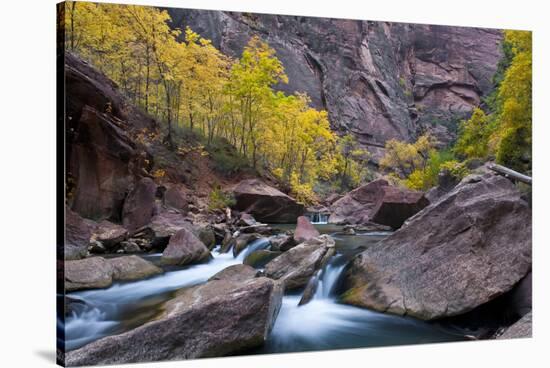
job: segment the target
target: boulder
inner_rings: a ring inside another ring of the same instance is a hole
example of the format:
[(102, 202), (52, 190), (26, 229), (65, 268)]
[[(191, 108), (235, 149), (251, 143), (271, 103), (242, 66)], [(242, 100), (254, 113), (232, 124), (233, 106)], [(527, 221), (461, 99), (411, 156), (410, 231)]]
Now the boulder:
[(277, 257), (283, 253), (280, 251), (273, 251), (265, 249), (261, 249), (254, 251), (247, 255), (243, 262), (244, 264), (249, 265), (253, 267), (263, 267), (269, 262)]
[(203, 242), (208, 249), (213, 249), (216, 244), (216, 238), (214, 230), (211, 225), (206, 225), (201, 227), (197, 230), (198, 234), (198, 238)]
[(389, 226), (397, 230), (407, 219), (426, 207), (429, 203), (422, 192), (418, 192), (391, 186), (387, 186), (382, 189), (383, 193), (372, 210), (371, 216), (371, 220), (376, 223)]
[(198, 233), (191, 223), (191, 222), (187, 220), (178, 212), (166, 210), (167, 211), (162, 211), (154, 216), (151, 221), (143, 231), (143, 236), (149, 239), (153, 247), (160, 248), (164, 248), (168, 244), (170, 237), (183, 228), (193, 232), (198, 237)]
[(353, 190), (331, 204), (330, 210), (331, 214), (327, 222), (334, 224), (362, 224), (370, 221), (372, 211), (375, 207), (378, 201), (383, 194), (383, 188), (390, 185), (385, 179), (378, 179), (359, 187)]
[(124, 226), (132, 233), (149, 223), (155, 214), (155, 196), (157, 187), (151, 178), (145, 177), (136, 183), (135, 187), (130, 192), (124, 202), (122, 216)]
[(381, 311), (429, 320), (463, 314), (511, 290), (531, 269), (531, 211), (512, 183), (506, 178), (490, 174), (467, 177), (452, 191), (408, 220), (403, 227), (387, 238), (372, 246), (354, 258), (347, 268), (344, 279), (344, 302)]
[(293, 236), (295, 243), (300, 243), (319, 236), (320, 234), (318, 230), (312, 225), (308, 218), (304, 216), (300, 216), (297, 220), (297, 225)]
[(400, 227), (406, 219), (413, 215), (429, 204), (429, 201), (424, 197), (423, 193), (393, 186), (383, 179), (377, 179), (350, 192), (340, 199), (334, 202), (331, 206), (331, 214), (327, 222), (337, 224), (356, 224), (360, 225), (372, 223), (372, 222), (391, 227), (395, 229)]
[(121, 226), (105, 220), (99, 223), (95, 229), (92, 236), (92, 241), (95, 240), (100, 242), (106, 250), (110, 250), (123, 241), (127, 238), (129, 234), (128, 230)]
[(228, 267), (217, 273), (210, 278), (209, 281), (216, 280), (239, 281), (244, 281), (255, 278), (258, 274), (257, 270), (250, 266), (245, 264), (237, 264)]
[(256, 225), (257, 222), (256, 221), (253, 216), (247, 213), (242, 213), (239, 218), (239, 219), (237, 223), (238, 226), (251, 226)]
[(530, 312), (525, 315), (518, 321), (506, 329), (501, 335), (496, 338), (500, 339), (525, 338), (532, 338), (532, 312)]
[(86, 289), (105, 288), (111, 286), (112, 282), (117, 281), (132, 281), (150, 277), (162, 273), (162, 270), (154, 265), (152, 263), (137, 256), (122, 256), (120, 257), (107, 259), (100, 257), (92, 257), (84, 259), (65, 262), (64, 278), (65, 280), (65, 288), (66, 292)]
[(257, 179), (248, 179), (240, 182), (234, 189), (235, 204), (234, 208), (239, 211), (248, 213), (254, 216), (256, 220), (269, 223), (294, 223), (298, 217), (304, 213), (304, 206), (300, 204), (293, 198), (272, 187)]
[(265, 267), (265, 276), (281, 281), (284, 285), (286, 289), (294, 289), (302, 287), (306, 285), (313, 274), (320, 268), (324, 256), (330, 248), (334, 248), (335, 244), (334, 240), (328, 235), (322, 235), (318, 237), (311, 239), (296, 246), (272, 260)]
[(168, 265), (182, 265), (201, 262), (206, 260), (210, 257), (210, 253), (207, 247), (190, 231), (184, 228), (179, 230), (171, 237), (167, 247), (164, 251), (161, 258), (161, 263)]
[(65, 261), (64, 277), (65, 283), (65, 291), (67, 292), (84, 289), (103, 288), (110, 286), (113, 280), (113, 270), (111, 264), (105, 259), (101, 257), (93, 257), (79, 260)]
[(188, 213), (188, 202), (186, 192), (184, 187), (179, 185), (174, 185), (169, 186), (164, 193), (163, 198), (165, 206), (172, 208), (184, 214)]
[(142, 279), (163, 273), (162, 269), (161, 269), (150, 262), (136, 255), (132, 255), (130, 256), (125, 256), (109, 259), (106, 261), (111, 265), (113, 273), (113, 279), (119, 281), (130, 281)]
[(116, 364), (209, 357), (216, 357), (233, 354), (261, 346), (269, 335), (281, 305), (282, 297), (282, 289), (276, 282), (263, 277), (243, 281), (215, 280), (199, 286), (183, 289), (176, 294), (175, 298), (164, 304), (163, 312), (152, 321), (122, 334), (103, 338), (66, 354), (66, 365), (71, 366)]
[(87, 255), (89, 245), (92, 232), (90, 224), (76, 213), (65, 206), (65, 240), (63, 249), (64, 259), (71, 260), (81, 259)]

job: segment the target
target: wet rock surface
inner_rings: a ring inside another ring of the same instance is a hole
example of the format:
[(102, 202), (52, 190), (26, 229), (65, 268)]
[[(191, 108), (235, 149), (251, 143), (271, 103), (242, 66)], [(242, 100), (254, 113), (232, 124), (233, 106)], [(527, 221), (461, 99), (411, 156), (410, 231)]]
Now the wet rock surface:
[(358, 255), (350, 264), (346, 273), (344, 301), (352, 304), (390, 313), (403, 314), (427, 320), (462, 314), (497, 297), (513, 288), (531, 269), (531, 210), (508, 179), (490, 174), (467, 177), (451, 192), (410, 219), (400, 230)]

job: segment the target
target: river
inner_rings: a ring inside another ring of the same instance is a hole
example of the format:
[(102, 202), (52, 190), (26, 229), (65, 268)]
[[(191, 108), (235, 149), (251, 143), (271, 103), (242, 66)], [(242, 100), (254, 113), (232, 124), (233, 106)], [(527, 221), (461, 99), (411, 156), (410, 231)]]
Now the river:
[[(362, 233), (354, 235), (342, 235), (338, 226), (318, 224), (319, 232), (331, 234), (335, 238), (337, 252), (321, 275), (318, 289), (312, 301), (306, 305), (297, 306), (302, 293), (292, 293), (284, 296), (282, 306), (270, 336), (263, 347), (249, 353), (289, 352), (437, 342), (465, 340), (459, 332), (438, 325), (409, 318), (380, 313), (339, 303), (335, 290), (339, 279), (346, 264), (355, 254), (385, 237), (389, 233)], [(203, 283), (216, 273), (231, 265), (242, 263), (246, 256), (254, 250), (269, 247), (268, 239), (259, 239), (251, 244), (235, 258), (231, 252), (220, 254), (219, 247), (212, 251), (212, 259), (207, 263), (168, 270), (164, 274), (141, 281), (113, 284), (110, 288), (73, 292), (66, 295), (72, 299), (71, 310), (66, 317), (65, 326), (58, 319), (58, 328), (65, 329), (65, 346), (67, 351), (75, 349), (105, 336), (122, 333), (149, 321), (159, 313), (161, 305), (172, 297), (174, 292), (178, 289)], [(142, 256), (155, 263), (159, 262), (160, 254)], [(283, 231), (296, 225), (277, 225)]]

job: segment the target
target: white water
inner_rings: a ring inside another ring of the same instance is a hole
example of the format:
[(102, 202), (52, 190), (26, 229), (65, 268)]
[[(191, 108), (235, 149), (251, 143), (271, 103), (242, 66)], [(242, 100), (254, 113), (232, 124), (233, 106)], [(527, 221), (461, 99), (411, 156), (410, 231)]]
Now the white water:
[(328, 214), (317, 213), (314, 213), (307, 215), (311, 223), (315, 225), (321, 225), (328, 224), (328, 220), (329, 216)]
[[(345, 265), (345, 260), (336, 255), (321, 273), (317, 291), (313, 299), (307, 305), (297, 306), (302, 295), (284, 295), (280, 312), (268, 341), (258, 352), (285, 352), (398, 344), (458, 340), (454, 336), (421, 322), (374, 312), (338, 303), (334, 294), (334, 288)], [(169, 298), (172, 291), (206, 282), (211, 276), (229, 266), (242, 263), (246, 256), (255, 250), (266, 248), (270, 243), (264, 238), (252, 243), (235, 258), (231, 250), (227, 253), (221, 254), (218, 249), (212, 251), (213, 258), (209, 263), (190, 266), (184, 269), (168, 272), (150, 279), (121, 284), (116, 284), (107, 289), (83, 291), (68, 294), (71, 298), (80, 299), (85, 302), (75, 308), (73, 314), (67, 317), (65, 323), (65, 342), (67, 351), (74, 349), (105, 336), (120, 333), (143, 324), (155, 315), (159, 305)]]
[(110, 288), (75, 292), (70, 294), (72, 298), (82, 300), (85, 304), (65, 319), (66, 349), (70, 350), (78, 347), (114, 332), (118, 332), (117, 327), (121, 327), (120, 315), (130, 311), (135, 308), (136, 304), (154, 305), (158, 301), (155, 297), (181, 288), (195, 285), (206, 282), (213, 275), (229, 266), (242, 263), (246, 256), (252, 251), (267, 247), (269, 243), (268, 239), (262, 238), (253, 242), (235, 258), (231, 250), (226, 253), (219, 253), (219, 247), (211, 252), (213, 257), (208, 263), (195, 265), (180, 270), (167, 272), (161, 275), (148, 279), (134, 282), (114, 284)]

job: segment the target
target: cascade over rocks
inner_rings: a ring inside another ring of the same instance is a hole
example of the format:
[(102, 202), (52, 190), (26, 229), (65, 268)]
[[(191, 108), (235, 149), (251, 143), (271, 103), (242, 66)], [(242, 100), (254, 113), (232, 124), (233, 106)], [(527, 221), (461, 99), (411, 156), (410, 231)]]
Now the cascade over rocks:
[(456, 188), (408, 220), (406, 224), (392, 235), (361, 253), (350, 263), (345, 274), (343, 302), (386, 312), (430, 320), (463, 314), (511, 290), (531, 270), (531, 210), (512, 183), (506, 178), (491, 174), (467, 176)]
[(127, 332), (117, 335), (103, 338), (66, 354), (66, 365), (71, 366), (106, 364), (115, 364), (221, 356), (261, 346), (267, 338), (277, 316), (282, 302), (282, 287), (276, 282), (264, 277), (243, 281), (215, 280), (199, 286), (180, 290), (174, 299), (164, 303), (163, 313), (154, 320)]
[(334, 240), (328, 235), (322, 235), (304, 242), (283, 253), (268, 263), (265, 267), (265, 276), (281, 281), (284, 285), (286, 289), (295, 289), (305, 286), (316, 271), (323, 266), (324, 257), (331, 248), (334, 248), (335, 244)]
[(297, 203), (295, 199), (268, 185), (258, 179), (242, 180), (234, 189), (234, 194), (236, 202), (234, 208), (239, 211), (249, 213), (258, 221), (272, 223), (294, 223), (298, 217), (304, 213), (305, 209), (303, 205)]

